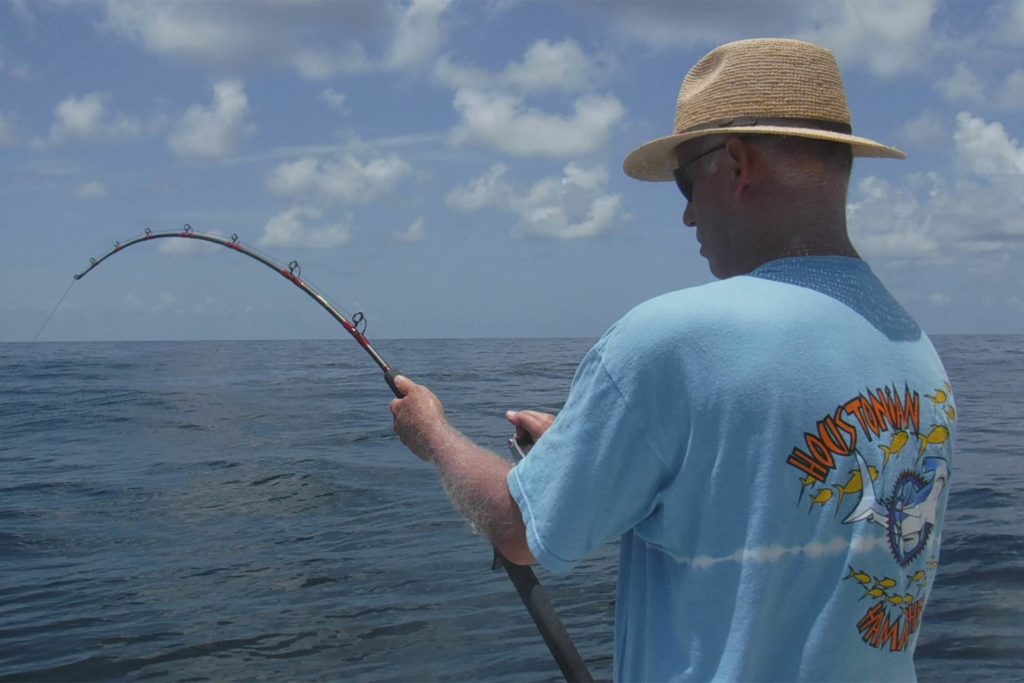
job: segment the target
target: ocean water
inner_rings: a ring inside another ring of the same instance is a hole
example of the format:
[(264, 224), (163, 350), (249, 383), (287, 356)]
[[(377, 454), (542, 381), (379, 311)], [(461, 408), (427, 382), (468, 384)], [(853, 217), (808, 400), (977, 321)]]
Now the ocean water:
[[(283, 681), (560, 680), (558, 670), (504, 573), (490, 571), (491, 549), (453, 512), (431, 469), (407, 453), (391, 432), (390, 392), (366, 355), (348, 337), (331, 341), (0, 344), (0, 681)], [(919, 680), (1000, 681), (1022, 676), (1024, 658), (1024, 469), (1018, 464), (1024, 447), (1024, 336), (936, 337), (957, 395), (959, 449), (938, 576), (925, 616), (916, 656)], [(378, 342), (383, 357), (438, 391), (454, 424), (482, 444), (502, 453), (510, 430), (502, 415), (507, 408), (558, 409), (589, 339), (549, 340), (411, 340)], [(537, 572), (595, 677), (610, 679), (616, 546), (611, 543), (568, 576)]]

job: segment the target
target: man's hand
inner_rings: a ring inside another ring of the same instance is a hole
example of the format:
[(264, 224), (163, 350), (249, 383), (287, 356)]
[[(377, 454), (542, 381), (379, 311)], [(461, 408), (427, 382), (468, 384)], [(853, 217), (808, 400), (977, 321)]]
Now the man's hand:
[(522, 443), (526, 444), (535, 443), (555, 421), (555, 416), (550, 414), (532, 410), (523, 411), (506, 411), (506, 418), (516, 429), (515, 438)]
[[(528, 546), (522, 515), (508, 488), (507, 477), (512, 465), (506, 460), (477, 446), (454, 428), (447, 420), (442, 403), (426, 386), (419, 385), (403, 376), (397, 376), (394, 384), (402, 396), (390, 402), (395, 431), (405, 446), (423, 460), (435, 465), (457, 509), (511, 561), (518, 564), (531, 564), (537, 562)], [(539, 437), (553, 421), (554, 417), (533, 411), (524, 411), (508, 418), (514, 423), (522, 421), (524, 432)]]
[(390, 406), (394, 419), (394, 430), (407, 448), (424, 461), (430, 462), (434, 461), (437, 450), (453, 429), (447, 420), (442, 403), (432, 391), (425, 386), (417, 384), (404, 376), (398, 375), (395, 379), (395, 386), (403, 394), (402, 398), (397, 398), (392, 401)]

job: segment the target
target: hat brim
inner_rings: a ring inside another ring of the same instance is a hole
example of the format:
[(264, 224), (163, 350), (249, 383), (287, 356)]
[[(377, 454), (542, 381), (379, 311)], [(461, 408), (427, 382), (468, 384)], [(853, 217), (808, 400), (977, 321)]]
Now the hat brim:
[(623, 167), (626, 174), (633, 178), (644, 181), (674, 181), (673, 172), (679, 165), (675, 152), (676, 148), (685, 141), (710, 135), (751, 134), (761, 134), (791, 136), (818, 139), (849, 144), (855, 157), (870, 157), (904, 159), (907, 155), (900, 150), (863, 137), (817, 129), (776, 126), (738, 126), (725, 128), (707, 129), (694, 132), (677, 134), (656, 139), (633, 150), (624, 160)]

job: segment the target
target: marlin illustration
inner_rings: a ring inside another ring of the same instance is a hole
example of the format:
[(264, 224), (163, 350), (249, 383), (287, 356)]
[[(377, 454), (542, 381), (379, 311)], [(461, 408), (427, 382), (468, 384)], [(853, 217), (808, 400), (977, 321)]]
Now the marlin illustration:
[(922, 459), (919, 472), (907, 473), (920, 481), (928, 481), (923, 486), (912, 493), (908, 500), (897, 501), (895, 496), (887, 501), (879, 497), (875, 482), (870, 479), (868, 466), (859, 452), (855, 452), (862, 479), (872, 484), (863, 487), (860, 500), (852, 512), (842, 521), (845, 525), (863, 521), (877, 524), (888, 530), (891, 519), (896, 523), (902, 552), (921, 543), (922, 535), (935, 526), (941, 495), (949, 480), (949, 468), (945, 459), (931, 456)]

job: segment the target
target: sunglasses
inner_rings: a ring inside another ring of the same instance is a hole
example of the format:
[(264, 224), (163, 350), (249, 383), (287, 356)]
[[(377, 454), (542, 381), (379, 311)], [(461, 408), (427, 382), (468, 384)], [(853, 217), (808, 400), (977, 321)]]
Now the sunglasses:
[(692, 181), (685, 176), (685, 170), (695, 162), (708, 155), (725, 147), (725, 143), (713, 147), (696, 156), (682, 164), (677, 168), (672, 171), (678, 188), (681, 193), (687, 202), (692, 202), (692, 197), (693, 185)]

